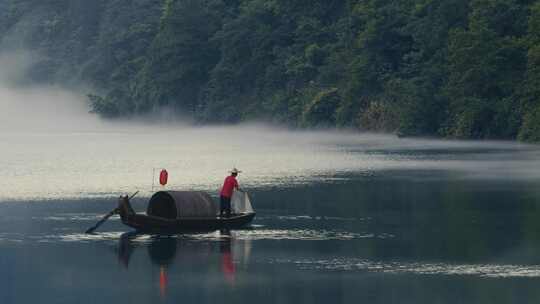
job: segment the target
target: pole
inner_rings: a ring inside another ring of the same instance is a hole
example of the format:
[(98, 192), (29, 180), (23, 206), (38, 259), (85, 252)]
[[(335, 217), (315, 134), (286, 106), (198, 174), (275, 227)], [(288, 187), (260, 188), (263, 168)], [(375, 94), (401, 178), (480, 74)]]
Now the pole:
[[(92, 227), (85, 231), (86, 234), (90, 234), (92, 233), (100, 226), (110, 217), (118, 212), (119, 208), (118, 207), (114, 209), (107, 214), (99, 221)], [(135, 197), (139, 192), (140, 191), (137, 191), (128, 198), (129, 200)]]
[(155, 191), (154, 190), (154, 186), (155, 172), (155, 168), (153, 168), (152, 181), (152, 187), (151, 192)]

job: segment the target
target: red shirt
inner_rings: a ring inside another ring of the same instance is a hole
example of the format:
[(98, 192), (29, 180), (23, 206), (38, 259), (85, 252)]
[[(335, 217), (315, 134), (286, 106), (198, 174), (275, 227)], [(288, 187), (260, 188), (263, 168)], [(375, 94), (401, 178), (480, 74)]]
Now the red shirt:
[(220, 195), (228, 198), (232, 197), (233, 191), (234, 188), (238, 188), (238, 183), (235, 177), (231, 175), (227, 177), (226, 176)]

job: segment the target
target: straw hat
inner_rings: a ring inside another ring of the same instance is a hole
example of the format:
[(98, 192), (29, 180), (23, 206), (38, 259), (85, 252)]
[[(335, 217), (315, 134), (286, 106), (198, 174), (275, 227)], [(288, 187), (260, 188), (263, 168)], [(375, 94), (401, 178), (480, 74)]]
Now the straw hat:
[(236, 168), (234, 168), (230, 171), (228, 172), (233, 174), (236, 173), (237, 174), (243, 172), (241, 171), (240, 171)]

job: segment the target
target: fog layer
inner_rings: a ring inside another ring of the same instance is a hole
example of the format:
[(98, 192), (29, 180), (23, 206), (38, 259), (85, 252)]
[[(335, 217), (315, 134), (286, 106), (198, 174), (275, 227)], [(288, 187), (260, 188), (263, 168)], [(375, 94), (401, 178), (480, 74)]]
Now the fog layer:
[[(52, 86), (29, 86), (20, 84), (32, 62), (30, 57), (22, 55), (0, 56), (0, 189), (0, 201), (92, 197), (108, 197), (141, 189), (144, 195), (151, 194), (154, 168), (166, 168), (170, 174), (169, 189), (203, 189), (215, 194), (228, 170), (235, 166), (244, 171), (240, 176), (240, 183), (247, 187), (287, 187), (294, 184), (317, 181), (326, 183), (350, 173), (375, 177), (393, 170), (408, 172), (421, 170), (430, 172), (443, 171), (459, 173), (458, 178), (507, 179), (539, 180), (540, 176), (540, 158), (537, 147), (506, 142), (487, 142), (399, 139), (392, 135), (360, 134), (356, 132), (318, 131), (289, 131), (284, 129), (254, 124), (234, 126), (190, 127), (156, 117), (140, 122), (136, 119), (120, 122), (104, 121), (89, 113), (83, 93)], [(424, 175), (436, 178), (436, 174)]]

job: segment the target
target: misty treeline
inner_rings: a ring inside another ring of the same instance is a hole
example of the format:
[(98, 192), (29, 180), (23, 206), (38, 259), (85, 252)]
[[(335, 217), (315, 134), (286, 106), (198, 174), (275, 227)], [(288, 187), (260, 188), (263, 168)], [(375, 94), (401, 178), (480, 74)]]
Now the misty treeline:
[(258, 0), (0, 0), (0, 31), (3, 49), (30, 49), (41, 55), (30, 74), (33, 81), (68, 83), (81, 82), (91, 85), (94, 91), (89, 97), (94, 112), (111, 117), (151, 112), (161, 108), (191, 117), (201, 123), (231, 123), (248, 120), (260, 120), (281, 123), (297, 127), (350, 127), (365, 130), (395, 132), (405, 135), (438, 136), (457, 138), (515, 138), (528, 141), (540, 141), (540, 1), (518, 0)]

